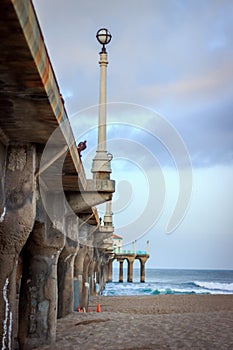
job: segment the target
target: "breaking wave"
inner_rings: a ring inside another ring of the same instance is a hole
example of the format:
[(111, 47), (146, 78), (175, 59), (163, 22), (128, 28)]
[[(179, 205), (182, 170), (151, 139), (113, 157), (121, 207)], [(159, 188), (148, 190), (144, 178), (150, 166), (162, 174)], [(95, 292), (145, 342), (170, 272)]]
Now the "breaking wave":
[(196, 281), (194, 282), (196, 286), (202, 288), (210, 290), (221, 291), (232, 292), (233, 294), (233, 283), (226, 283), (212, 282)]
[[(141, 295), (184, 294), (233, 294), (233, 270), (226, 271), (222, 270), (172, 270), (166, 269), (160, 270), (150, 269), (146, 271), (147, 273), (146, 283), (137, 282), (131, 283), (126, 282), (122, 283), (115, 282), (107, 283), (103, 295)], [(140, 277), (140, 270), (134, 270), (134, 275), (135, 279)], [(117, 272), (115, 278), (118, 279), (118, 275)]]

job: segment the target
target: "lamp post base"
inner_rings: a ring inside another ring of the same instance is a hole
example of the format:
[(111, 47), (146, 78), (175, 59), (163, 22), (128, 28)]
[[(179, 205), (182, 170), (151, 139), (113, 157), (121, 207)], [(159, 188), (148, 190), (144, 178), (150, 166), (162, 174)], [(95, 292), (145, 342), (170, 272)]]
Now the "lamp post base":
[(105, 151), (97, 151), (92, 164), (92, 168), (91, 170), (93, 174), (93, 178), (100, 179), (105, 179), (103, 178), (109, 179), (110, 177), (111, 169), (111, 165), (112, 155), (107, 154), (107, 152)]

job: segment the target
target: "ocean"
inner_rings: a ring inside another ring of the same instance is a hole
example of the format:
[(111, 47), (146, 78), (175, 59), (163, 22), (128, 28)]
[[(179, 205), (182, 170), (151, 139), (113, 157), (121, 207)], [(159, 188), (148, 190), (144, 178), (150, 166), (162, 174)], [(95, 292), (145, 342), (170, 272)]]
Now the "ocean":
[(118, 269), (113, 269), (113, 282), (107, 283), (104, 292), (103, 290), (103, 295), (108, 296), (119, 296), (142, 295), (176, 294), (233, 294), (233, 270), (199, 270), (167, 269), (146, 269), (145, 283), (140, 283), (140, 269), (134, 269), (133, 278), (133, 283), (127, 283), (127, 270), (124, 271), (124, 283), (118, 283), (118, 276), (119, 272)]

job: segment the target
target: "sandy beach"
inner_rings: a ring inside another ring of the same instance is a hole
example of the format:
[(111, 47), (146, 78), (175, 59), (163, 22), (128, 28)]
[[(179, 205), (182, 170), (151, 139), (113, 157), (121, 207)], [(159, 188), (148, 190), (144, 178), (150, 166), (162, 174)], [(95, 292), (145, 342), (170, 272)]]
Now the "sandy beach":
[[(177, 349), (233, 349), (233, 295), (158, 295), (160, 296), (96, 297), (91, 299), (90, 306), (92, 312), (80, 313), (75, 312), (62, 319), (58, 320), (56, 343), (52, 346), (44, 346), (36, 349), (65, 350), (63, 349), (90, 350), (122, 350)], [(101, 306), (101, 313), (96, 313), (96, 307), (99, 302)]]

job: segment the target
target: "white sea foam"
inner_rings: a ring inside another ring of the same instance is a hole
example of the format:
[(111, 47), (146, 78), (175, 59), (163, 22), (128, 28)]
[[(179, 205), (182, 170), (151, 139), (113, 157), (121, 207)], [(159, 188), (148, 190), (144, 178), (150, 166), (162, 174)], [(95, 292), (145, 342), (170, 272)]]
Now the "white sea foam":
[(188, 270), (150, 269), (146, 270), (146, 283), (139, 283), (140, 277), (140, 269), (134, 269), (134, 283), (128, 283), (125, 281), (127, 278), (126, 270), (124, 276), (124, 283), (118, 283), (119, 275), (118, 267), (117, 269), (113, 269), (113, 283), (107, 283), (106, 287), (103, 293), (105, 295), (148, 295), (155, 294), (153, 295), (162, 294), (233, 294), (233, 270)]
[(229, 292), (233, 292), (233, 283), (226, 283), (212, 282), (198, 281), (193, 282), (199, 287), (206, 289), (213, 290), (225, 291)]

